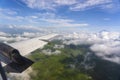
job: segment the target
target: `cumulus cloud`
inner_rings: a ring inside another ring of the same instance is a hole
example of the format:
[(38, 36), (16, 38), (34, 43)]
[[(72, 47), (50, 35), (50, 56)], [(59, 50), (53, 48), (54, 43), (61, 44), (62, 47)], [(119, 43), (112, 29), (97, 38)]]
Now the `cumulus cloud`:
[(8, 36), (8, 34), (4, 32), (0, 32), (0, 36)]
[(26, 40), (32, 38), (37, 37), (50, 33), (47, 29), (47, 31), (43, 29), (38, 27), (28, 26), (19, 26), (19, 27), (15, 25), (1, 25), (0, 30), (1, 28), (0, 33), (0, 42), (6, 42), (10, 43), (20, 41)]
[(8, 43), (20, 41), (29, 39), (29, 37), (23, 37), (19, 35), (17, 36), (13, 36), (15, 37), (11, 36), (7, 37), (9, 36), (0, 36), (0, 42), (3, 42)]
[(120, 33), (118, 32), (114, 32), (102, 31), (98, 33), (88, 33), (84, 32), (80, 33), (76, 33), (64, 35), (64, 44), (76, 44), (76, 45), (80, 44), (91, 45), (90, 48), (94, 53), (95, 51), (95, 55), (96, 55), (103, 59), (108, 60), (112, 62), (114, 62), (120, 64)]
[(118, 63), (120, 64), (120, 41), (111, 41), (106, 43), (100, 44), (93, 44), (95, 45), (91, 46), (91, 50), (95, 52), (97, 56), (98, 56), (106, 60), (107, 60)]
[[(38, 37), (43, 35), (43, 33), (37, 33), (39, 32), (34, 33), (30, 32), (24, 32), (21, 34), (16, 33), (18, 34), (11, 34), (11, 35), (7, 33), (5, 33), (6, 35), (3, 34), (3, 36), (1, 33), (0, 38), (0, 42), (10, 43), (15, 42), (26, 40), (33, 38)], [(9, 36), (8, 37), (8, 35), (9, 35)]]

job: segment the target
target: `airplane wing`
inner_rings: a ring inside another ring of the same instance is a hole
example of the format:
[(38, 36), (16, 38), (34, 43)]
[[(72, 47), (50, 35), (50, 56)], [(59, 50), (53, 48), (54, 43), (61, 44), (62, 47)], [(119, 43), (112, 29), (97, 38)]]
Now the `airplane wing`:
[(44, 48), (42, 47), (48, 43), (48, 42), (42, 40), (42, 39), (46, 40), (50, 40), (49, 39), (54, 37), (58, 35), (56, 34), (49, 34), (51, 35), (40, 36), (42, 37), (35, 38), (28, 40), (14, 43), (8, 45), (12, 46), (12, 47), (17, 49), (18, 51), (19, 49), (20, 54), (23, 56), (27, 55), (35, 50), (39, 48)]
[[(47, 42), (43, 40), (48, 40), (58, 35), (56, 34), (49, 34), (51, 35), (47, 35), (40, 37), (31, 39), (24, 41), (17, 42), (9, 44), (7, 45), (11, 46), (16, 49), (19, 50), (19, 51), (22, 56), (17, 57), (21, 59), (20, 61), (24, 62), (25, 65), (16, 64), (15, 62), (11, 62), (6, 65), (4, 65), (4, 68), (6, 72), (10, 72), (19, 73), (23, 72), (23, 71), (33, 64), (33, 61), (30, 60), (24, 57), (23, 56), (27, 55), (32, 52), (39, 48), (43, 48), (44, 45), (48, 43), (49, 42)], [(8, 60), (3, 57), (1, 57), (5, 59), (2, 60)]]

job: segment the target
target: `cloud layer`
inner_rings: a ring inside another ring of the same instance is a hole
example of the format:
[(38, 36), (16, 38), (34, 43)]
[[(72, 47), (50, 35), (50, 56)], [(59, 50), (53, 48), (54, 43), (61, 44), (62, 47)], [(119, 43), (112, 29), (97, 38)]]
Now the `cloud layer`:
[(63, 36), (65, 37), (61, 39), (64, 39), (64, 43), (67, 44), (76, 44), (76, 45), (80, 44), (87, 45), (91, 45), (90, 48), (94, 53), (95, 51), (95, 54), (103, 59), (107, 60), (120, 64), (120, 33), (118, 32), (114, 32), (102, 31), (98, 33), (89, 33), (83, 32), (79, 33), (67, 34)]
[(51, 33), (51, 31), (41, 28), (37, 27), (29, 26), (19, 26), (19, 27), (15, 25), (0, 25), (0, 42), (8, 42), (9, 43), (19, 41), (26, 40), (32, 38), (41, 36), (47, 34)]

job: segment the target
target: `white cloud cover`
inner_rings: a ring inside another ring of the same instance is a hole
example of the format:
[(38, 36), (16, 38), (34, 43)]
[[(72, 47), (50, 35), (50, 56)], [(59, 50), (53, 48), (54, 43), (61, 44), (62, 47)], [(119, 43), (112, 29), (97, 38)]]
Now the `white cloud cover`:
[(41, 36), (46, 34), (37, 32), (36, 33), (34, 32), (35, 33), (31, 32), (23, 32), (22, 34), (18, 34), (17, 32), (17, 34), (13, 34), (2, 32), (0, 32), (0, 42), (3, 42), (8, 43), (6, 42), (10, 43), (8, 42), (12, 43), (10, 42), (16, 42), (25, 40), (30, 39), (36, 37), (38, 37)]
[(37, 37), (51, 33), (52, 32), (43, 28), (31, 26), (27, 26), (23, 25), (25, 26), (20, 25), (22, 26), (12, 25), (1, 25), (0, 23), (0, 42), (11, 42), (9, 43), (13, 42), (25, 40), (32, 38)]
[(17, 41), (19, 41), (28, 39), (26, 36), (26, 38), (21, 36), (17, 34), (16, 38), (15, 36), (14, 38), (11, 34), (3, 32), (0, 32), (0, 42), (6, 42), (4, 43), (9, 42), (14, 41), (12, 42)]
[[(64, 39), (64, 41), (65, 44), (77, 44), (75, 45), (82, 44), (87, 44), (91, 45), (90, 48), (94, 53), (95, 51), (95, 54), (103, 59), (113, 62), (120, 64), (120, 33), (118, 32), (114, 32), (102, 31), (98, 33), (88, 33), (90, 32), (86, 33), (87, 32), (75, 33), (75, 32), (72, 34), (68, 34), (64, 35), (64, 38), (63, 37), (60, 39)], [(68, 40), (65, 40), (66, 39)]]
[(39, 9), (50, 10), (54, 10), (52, 11), (56, 10), (56, 8), (64, 6), (68, 6), (69, 9), (73, 11), (77, 11), (82, 10), (90, 9), (94, 7), (98, 7), (102, 9), (109, 8), (107, 9), (115, 8), (113, 7), (117, 5), (112, 5), (117, 3), (114, 3), (114, 0), (21, 0), (29, 7), (35, 9)]

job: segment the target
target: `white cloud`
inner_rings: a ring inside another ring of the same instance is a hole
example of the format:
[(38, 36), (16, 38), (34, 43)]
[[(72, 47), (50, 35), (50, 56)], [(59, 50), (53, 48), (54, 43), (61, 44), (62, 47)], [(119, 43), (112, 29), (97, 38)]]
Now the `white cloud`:
[(37, 32), (36, 33), (30, 32), (23, 32), (25, 33), (21, 34), (21, 36), (29, 38), (38, 37), (44, 34)]
[(116, 2), (108, 4), (102, 5), (99, 7), (102, 9), (109, 12), (113, 13), (114, 12), (118, 12), (120, 10), (120, 6), (119, 1), (116, 1)]
[[(43, 9), (48, 9), (53, 10), (55, 8), (52, 8), (56, 5), (54, 5), (52, 0), (24, 0), (22, 1), (26, 3), (28, 7), (32, 8)], [(51, 6), (51, 4), (52, 4), (52, 5)]]
[(90, 24), (84, 23), (77, 23), (73, 20), (69, 19), (64, 19), (60, 18), (62, 19), (44, 19), (42, 20), (53, 24), (55, 24), (52, 26), (61, 27), (85, 27), (89, 25)]
[(89, 33), (84, 32), (78, 33), (69, 34), (63, 35), (65, 36), (60, 39), (66, 39), (68, 40), (64, 40), (64, 44), (76, 44), (76, 45), (80, 44), (84, 44), (91, 45), (90, 48), (94, 53), (95, 51), (95, 55), (96, 55), (102, 58), (103, 59), (108, 60), (112, 62), (114, 62), (120, 64), (120, 33), (118, 32), (114, 32), (102, 31), (98, 33), (91, 33), (87, 32)]
[(91, 8), (105, 4), (109, 4), (112, 3), (112, 0), (87, 0), (82, 3), (79, 3), (71, 7), (70, 9), (75, 11), (79, 10), (83, 10)]
[(0, 36), (7, 36), (8, 34), (4, 32), (0, 32)]
[(26, 3), (27, 6), (31, 8), (41, 9), (50, 10), (55, 10), (55, 8), (60, 6), (63, 5), (68, 5), (66, 6), (71, 5), (72, 5), (78, 2), (76, 1), (78, 0), (70, 0), (72, 1), (66, 0), (21, 0), (25, 3)]
[[(13, 22), (18, 21), (23, 21), (24, 17), (20, 16), (19, 17), (17, 11), (4, 8), (0, 8), (0, 17), (2, 20), (3, 21), (7, 21), (5, 22), (9, 21), (7, 22), (15, 21)], [(13, 18), (13, 16), (14, 16), (14, 17)], [(2, 22), (1, 21), (1, 23), (2, 23)]]
[(44, 33), (34, 32), (24, 32), (21, 34), (19, 33), (13, 34), (2, 32), (0, 32), (0, 42), (9, 42), (7, 43), (12, 42), (16, 42), (25, 40), (37, 37), (47, 34), (48, 33)]
[(2, 11), (2, 13), (10, 15), (14, 15), (19, 14), (17, 12), (13, 10), (0, 8), (0, 14)]
[(4, 37), (0, 36), (0, 42), (14, 42), (21, 41), (29, 39), (30, 38), (24, 37), (19, 36), (15, 37), (10, 36), (12, 37)]
[(54, 0), (56, 4), (57, 3), (59, 5), (72, 5), (78, 2), (76, 1), (78, 0)]
[(47, 10), (53, 10), (53, 11), (57, 9), (59, 7), (68, 6), (68, 10), (69, 9), (73, 11), (76, 11), (90, 9), (96, 7), (103, 9), (107, 8), (105, 9), (111, 9), (115, 7), (119, 7), (117, 6), (116, 5), (116, 4), (118, 1), (115, 2), (114, 0), (21, 0), (29, 7), (34, 9), (38, 9), (42, 10), (40, 9)]
[[(29, 25), (27, 24), (32, 25), (37, 25), (38, 27), (38, 25), (43, 27), (47, 27), (45, 26), (50, 27), (81, 27), (88, 26), (88, 24), (86, 23), (81, 23), (74, 21), (76, 20), (69, 19), (59, 16), (54, 13), (48, 13), (50, 12), (42, 13), (35, 13), (31, 15), (27, 16), (14, 15), (14, 17), (11, 15), (6, 14), (9, 12), (1, 12), (0, 13), (0, 17), (3, 21), (8, 22), (10, 23), (8, 24), (20, 24), (20, 23), (25, 25)], [(3, 9), (4, 11), (7, 9), (4, 10), (3, 8), (2, 11)], [(16, 23), (14, 22), (17, 21)]]
[(93, 44), (95, 45), (91, 46), (91, 50), (95, 52), (97, 56), (98, 56), (106, 60), (107, 60), (118, 63), (119, 65), (120, 63), (120, 53), (119, 55), (120, 51), (120, 41), (112, 41), (110, 42), (109, 42), (101, 44)]

